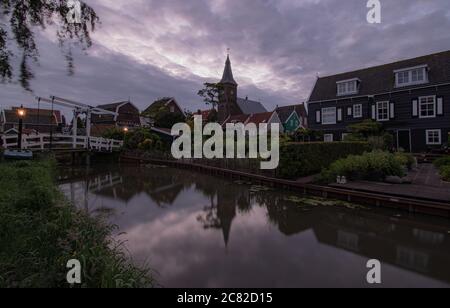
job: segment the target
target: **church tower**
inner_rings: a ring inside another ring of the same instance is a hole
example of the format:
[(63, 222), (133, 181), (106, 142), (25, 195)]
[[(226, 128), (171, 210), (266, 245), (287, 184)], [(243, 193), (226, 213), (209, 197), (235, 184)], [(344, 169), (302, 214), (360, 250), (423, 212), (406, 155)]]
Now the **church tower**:
[(237, 89), (238, 85), (234, 79), (232, 71), (230, 58), (228, 54), (222, 79), (219, 83), (220, 88), (219, 91), (219, 96), (218, 117), (219, 123), (223, 123), (230, 115), (234, 115), (241, 114), (240, 108), (238, 107), (237, 100)]

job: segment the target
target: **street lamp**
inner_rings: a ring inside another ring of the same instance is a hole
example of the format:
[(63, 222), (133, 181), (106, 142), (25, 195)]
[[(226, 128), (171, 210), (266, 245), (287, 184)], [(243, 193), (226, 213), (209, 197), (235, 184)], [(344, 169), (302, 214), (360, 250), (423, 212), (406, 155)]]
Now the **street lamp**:
[(17, 114), (19, 119), (19, 126), (18, 145), (18, 149), (21, 150), (22, 150), (22, 143), (23, 125), (23, 119), (24, 119), (26, 115), (26, 111), (23, 107), (23, 105), (21, 105), (21, 107), (17, 110)]
[(124, 133), (128, 133), (129, 129), (128, 127), (124, 127), (123, 129)]

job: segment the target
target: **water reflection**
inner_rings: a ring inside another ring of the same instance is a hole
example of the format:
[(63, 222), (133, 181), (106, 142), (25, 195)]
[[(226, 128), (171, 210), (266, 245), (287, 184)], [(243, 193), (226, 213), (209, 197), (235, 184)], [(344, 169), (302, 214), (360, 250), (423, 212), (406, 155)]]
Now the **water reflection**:
[(383, 286), (450, 286), (450, 226), (449, 221), (424, 217), (411, 217), (402, 213), (402, 218), (387, 211), (352, 209), (330, 206), (312, 206), (304, 203), (292, 194), (253, 188), (246, 183), (235, 183), (191, 172), (162, 168), (125, 166), (121, 167), (106, 166), (88, 170), (83, 169), (63, 170), (60, 186), (74, 203), (92, 212), (108, 209), (112, 211), (111, 221), (118, 225), (128, 243), (128, 248), (138, 262), (147, 261), (160, 272), (162, 285), (174, 287), (290, 287), (313, 286), (366, 286), (365, 277), (367, 272), (365, 265), (368, 259), (376, 258), (383, 262)]

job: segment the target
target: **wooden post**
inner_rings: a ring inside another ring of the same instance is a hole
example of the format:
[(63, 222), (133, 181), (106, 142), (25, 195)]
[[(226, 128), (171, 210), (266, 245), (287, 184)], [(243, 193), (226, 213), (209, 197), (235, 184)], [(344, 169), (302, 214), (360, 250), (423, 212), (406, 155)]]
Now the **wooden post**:
[(73, 149), (76, 149), (77, 145), (77, 139), (78, 121), (78, 112), (75, 108), (74, 113), (74, 115), (72, 128), (73, 144)]

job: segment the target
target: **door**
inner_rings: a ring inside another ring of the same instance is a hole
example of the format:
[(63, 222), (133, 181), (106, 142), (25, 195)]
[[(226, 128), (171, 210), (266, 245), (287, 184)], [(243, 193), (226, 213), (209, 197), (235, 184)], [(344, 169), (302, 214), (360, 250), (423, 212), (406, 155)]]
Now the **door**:
[(411, 152), (411, 134), (410, 130), (399, 130), (397, 133), (397, 147), (398, 149), (402, 149), (406, 152)]

